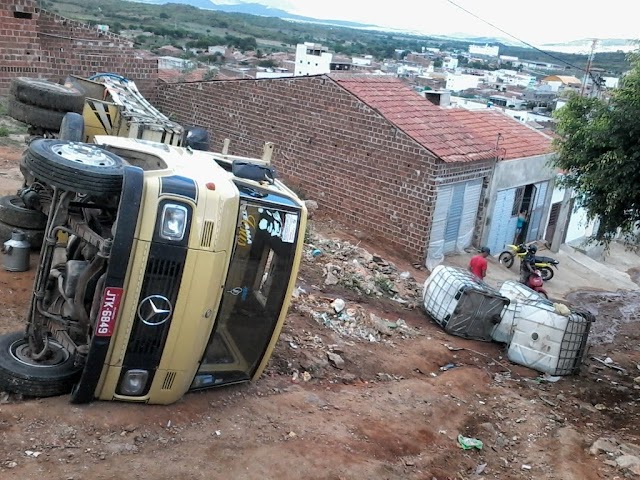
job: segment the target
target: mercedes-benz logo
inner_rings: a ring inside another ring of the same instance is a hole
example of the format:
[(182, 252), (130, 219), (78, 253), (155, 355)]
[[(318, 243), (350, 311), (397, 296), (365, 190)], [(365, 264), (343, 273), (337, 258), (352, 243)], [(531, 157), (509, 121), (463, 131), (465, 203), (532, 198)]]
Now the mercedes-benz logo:
[(140, 302), (137, 313), (140, 320), (145, 324), (151, 326), (156, 326), (165, 323), (171, 316), (173, 308), (170, 301), (166, 297), (159, 295), (152, 295), (145, 298)]

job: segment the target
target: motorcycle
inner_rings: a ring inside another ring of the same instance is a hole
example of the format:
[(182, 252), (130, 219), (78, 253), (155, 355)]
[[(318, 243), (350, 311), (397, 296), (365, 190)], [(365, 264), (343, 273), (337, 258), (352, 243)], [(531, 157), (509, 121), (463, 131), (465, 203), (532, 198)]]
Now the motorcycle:
[[(518, 245), (507, 245), (507, 249), (501, 252), (498, 258), (499, 262), (506, 267), (511, 269), (517, 256), (521, 261), (526, 256), (528, 246), (525, 244), (520, 244)], [(554, 275), (553, 267), (557, 269), (559, 264), (559, 261), (551, 257), (535, 255), (535, 267), (540, 271), (542, 279), (545, 281), (552, 279)]]
[(535, 270), (528, 278), (527, 282), (525, 285), (536, 292), (542, 296), (546, 299), (548, 299), (548, 295), (546, 291), (543, 287), (543, 279), (540, 270)]

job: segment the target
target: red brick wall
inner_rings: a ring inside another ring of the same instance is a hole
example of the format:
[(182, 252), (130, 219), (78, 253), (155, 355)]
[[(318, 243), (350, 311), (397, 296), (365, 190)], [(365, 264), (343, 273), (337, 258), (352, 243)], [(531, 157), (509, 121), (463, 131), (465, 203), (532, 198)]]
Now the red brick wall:
[[(158, 92), (158, 107), (183, 125), (198, 125), (206, 127), (212, 136), (212, 150), (219, 150), (225, 137), (231, 140), (231, 154), (260, 156), (265, 141), (274, 142), (276, 147), (273, 162), (279, 173), (306, 198), (317, 200), (325, 212), (344, 222), (385, 241), (417, 261), (424, 260), (435, 199), (435, 184), (440, 161), (377, 113), (339, 86), (326, 76), (260, 80), (234, 80), (161, 85)], [(457, 166), (458, 176), (470, 171), (473, 176), (483, 175), (474, 164)]]
[[(144, 57), (141, 52), (134, 50), (131, 42), (119, 36), (106, 32), (99, 32), (95, 28), (37, 8), (34, 0), (0, 0), (0, 95), (6, 94), (12, 77), (19, 76), (42, 77), (55, 81), (62, 80), (69, 74), (88, 76), (103, 72), (117, 73), (133, 80), (141, 91), (150, 101), (154, 101), (158, 76), (157, 62), (155, 58)], [(16, 11), (32, 14), (30, 19), (18, 13), (16, 18)]]

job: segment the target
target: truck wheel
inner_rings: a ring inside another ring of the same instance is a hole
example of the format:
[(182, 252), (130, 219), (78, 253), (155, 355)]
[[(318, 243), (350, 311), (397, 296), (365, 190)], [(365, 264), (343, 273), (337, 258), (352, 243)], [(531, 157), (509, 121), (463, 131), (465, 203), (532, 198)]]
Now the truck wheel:
[(52, 186), (61, 188), (69, 191), (97, 196), (119, 194), (122, 186), (123, 170), (125, 163), (122, 158), (112, 153), (90, 144), (77, 143), (54, 139), (37, 139), (31, 143), (24, 157), (24, 162), (29, 174)]
[(501, 264), (510, 269), (514, 262), (514, 254), (508, 251), (503, 251), (499, 256), (499, 260), (500, 264)]
[(47, 130), (59, 131), (65, 112), (55, 111), (21, 102), (14, 97), (9, 97), (8, 108), (8, 114), (13, 118), (24, 123)]
[(84, 105), (84, 94), (74, 86), (62, 85), (43, 79), (24, 77), (18, 77), (11, 80), (10, 93), (19, 101), (23, 103), (40, 107), (47, 109), (65, 112), (69, 111), (74, 112), (81, 113)]
[(545, 281), (551, 280), (553, 278), (554, 274), (553, 270), (549, 267), (543, 267), (539, 268), (541, 274), (541, 278)]
[(35, 229), (44, 229), (47, 222), (47, 216), (40, 211), (27, 208), (20, 197), (16, 195), (0, 196), (0, 221), (12, 226), (20, 228)]
[(0, 221), (0, 242), (3, 243), (10, 239), (14, 230), (19, 230), (25, 234), (25, 239), (29, 242), (32, 249), (37, 250), (41, 248), (44, 238), (44, 229), (39, 229), (19, 228)]
[(69, 112), (64, 115), (60, 128), (58, 139), (76, 142), (84, 142), (84, 129), (85, 125), (83, 116), (74, 112)]
[(28, 341), (23, 332), (16, 332), (0, 336), (0, 390), (21, 394), (28, 396), (43, 397), (62, 395), (70, 392), (80, 373), (81, 368), (74, 366), (74, 360), (62, 346), (53, 340), (48, 340), (52, 351), (49, 358), (40, 362), (35, 361), (28, 356), (29, 347)]

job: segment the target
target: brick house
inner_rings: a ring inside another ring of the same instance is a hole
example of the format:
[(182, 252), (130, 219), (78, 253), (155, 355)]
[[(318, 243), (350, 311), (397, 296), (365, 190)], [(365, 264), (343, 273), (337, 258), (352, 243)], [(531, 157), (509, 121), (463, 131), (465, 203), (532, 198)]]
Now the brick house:
[(233, 154), (258, 155), (265, 141), (275, 142), (276, 150), (273, 162), (281, 174), (306, 197), (316, 199), (324, 210), (338, 219), (390, 244), (415, 260), (433, 267), (447, 254), (494, 239), (495, 249), (500, 242), (511, 243), (510, 229), (492, 230), (491, 220), (497, 208), (502, 209), (521, 192), (527, 196), (527, 205), (541, 224), (550, 200), (546, 195), (554, 174), (543, 166), (550, 147), (549, 138), (497, 112), (469, 112), (465, 110), (441, 108), (424, 99), (396, 78), (369, 76), (319, 76), (256, 80), (234, 80), (161, 85), (158, 94), (159, 108), (183, 124), (204, 126), (209, 129), (218, 150), (225, 138), (230, 138)]
[(19, 76), (46, 78), (54, 81), (63, 80), (69, 74), (84, 76), (90, 76), (96, 73), (108, 72), (120, 74), (134, 80), (141, 92), (149, 99), (154, 101), (158, 74), (157, 59), (143, 52), (135, 50), (131, 41), (112, 33), (101, 31), (94, 27), (73, 21), (39, 8), (35, 0), (0, 0), (0, 95), (7, 94), (11, 78)]
[[(160, 109), (185, 125), (200, 125), (208, 128), (218, 149), (225, 138), (230, 138), (232, 152), (241, 155), (258, 155), (265, 141), (275, 142), (276, 148), (273, 163), (282, 175), (306, 197), (316, 199), (325, 211), (344, 222), (385, 241), (421, 262), (425, 259), (438, 190), (456, 183), (474, 182), (474, 189), (463, 192), (464, 204), (474, 211), (457, 224), (456, 239), (460, 228), (474, 230), (481, 190), (475, 187), (475, 182), (486, 185), (495, 161), (495, 146), (475, 141), (471, 131), (457, 121), (445, 110), (431, 104), (396, 79), (385, 77), (332, 77), (321, 75), (308, 77), (256, 80), (233, 80), (161, 85), (157, 96)], [(453, 244), (454, 249), (470, 246), (470, 234), (466, 245)]]

